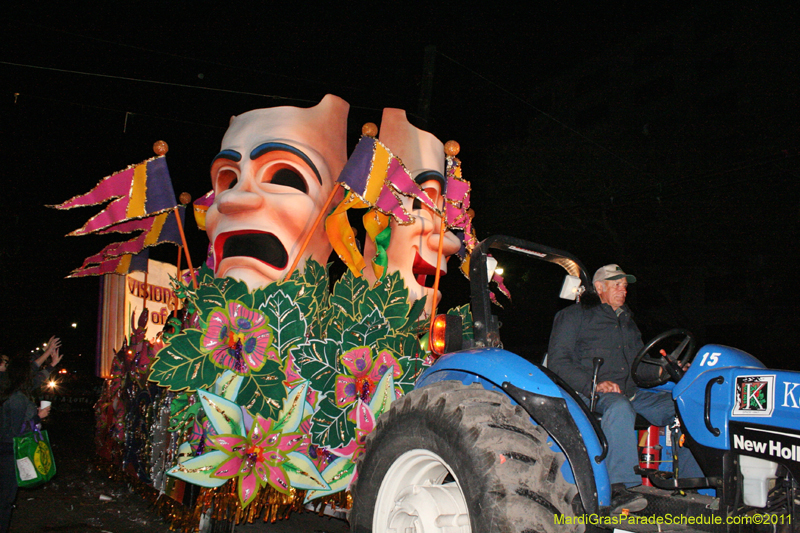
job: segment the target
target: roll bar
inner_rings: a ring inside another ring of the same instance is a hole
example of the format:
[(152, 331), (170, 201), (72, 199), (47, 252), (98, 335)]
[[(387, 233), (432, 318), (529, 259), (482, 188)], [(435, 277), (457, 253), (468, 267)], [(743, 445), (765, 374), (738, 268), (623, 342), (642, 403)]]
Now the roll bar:
[(590, 289), (591, 285), (586, 269), (580, 261), (570, 253), (520, 239), (502, 235), (494, 235), (480, 242), (474, 249), (470, 257), (470, 273), (471, 305), (473, 317), (474, 343), (479, 347), (500, 347), (499, 326), (496, 317), (492, 315), (486, 259), (492, 249), (504, 250), (559, 265), (570, 275), (580, 278), (583, 286)]

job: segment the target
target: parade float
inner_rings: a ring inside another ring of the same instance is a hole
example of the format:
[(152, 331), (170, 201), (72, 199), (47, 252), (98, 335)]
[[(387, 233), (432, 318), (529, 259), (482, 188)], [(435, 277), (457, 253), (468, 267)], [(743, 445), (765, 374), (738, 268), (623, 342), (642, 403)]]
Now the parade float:
[[(103, 275), (103, 297), (100, 374), (107, 379), (95, 410), (97, 455), (111, 474), (131, 478), (181, 530), (194, 530), (203, 515), (230, 521), (276, 520), (297, 509), (350, 508), (349, 489), (358, 476), (357, 463), (368, 434), (395, 400), (408, 393), (436, 355), (427, 348), (440, 294), (437, 287), (452, 255), (461, 257), (463, 271), (475, 240), (469, 207), (470, 185), (462, 178), (457, 143), (446, 144), (410, 124), (403, 110), (384, 109), (380, 127), (368, 123), (354, 151), (347, 157), (347, 102), (330, 94), (312, 108), (280, 107), (254, 110), (232, 118), (217, 155), (210, 155), (212, 190), (192, 205), (197, 224), (209, 234), (208, 254), (200, 268), (193, 268), (183, 233), (184, 214), (190, 201), (185, 194), (176, 202), (166, 165), (166, 143), (155, 143), (155, 157), (104, 178), (90, 191), (55, 207), (65, 209), (109, 203), (71, 236), (93, 233), (134, 233), (132, 240), (110, 245), (88, 259), (70, 276)], [(165, 242), (179, 245), (177, 266), (147, 261), (148, 248)], [(348, 268), (342, 276), (332, 281), (328, 261), (333, 251)], [(447, 312), (460, 317), (466, 339), (472, 334), (467, 305)]]

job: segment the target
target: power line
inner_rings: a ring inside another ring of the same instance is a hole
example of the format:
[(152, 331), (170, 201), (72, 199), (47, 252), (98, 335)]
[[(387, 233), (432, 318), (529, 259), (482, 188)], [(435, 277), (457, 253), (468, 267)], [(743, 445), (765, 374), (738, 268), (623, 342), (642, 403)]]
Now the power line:
[[(71, 32), (58, 28), (54, 28), (17, 20), (12, 20), (14, 23), (40, 29), (49, 33), (59, 33), (80, 39), (102, 43), (163, 56), (167, 56), (184, 61), (191, 61), (217, 67), (244, 72), (248, 74), (261, 74), (304, 83), (313, 83), (321, 87), (329, 84), (316, 79), (305, 78), (257, 69), (251, 66), (243, 67), (230, 63), (222, 63), (174, 53), (162, 50), (158, 50), (116, 41), (83, 35), (79, 33)], [(363, 90), (364, 87), (344, 85), (339, 85), (339, 89), (356, 90)], [(274, 97), (289, 100), (318, 103), (314, 101), (287, 97)], [(367, 107), (351, 106), (351, 108), (367, 110), (371, 111), (376, 109)], [(237, 92), (221, 89), (219, 90), (225, 92)], [(237, 94), (254, 94), (242, 92)], [(202, 88), (203, 87), (189, 86), (188, 87)], [(391, 94), (385, 93), (389, 96), (397, 96)], [(263, 96), (256, 93), (255, 96)]]
[(532, 109), (588, 142), (594, 146), (602, 150), (621, 162), (640, 172), (644, 173), (644, 171), (629, 161), (568, 125), (552, 115), (537, 107), (474, 70), (470, 68), (441, 52), (436, 52), (440, 55), (445, 58), (483, 80), (502, 92), (526, 106)]
[(120, 47), (174, 58), (182, 60), (187, 60), (208, 65), (246, 72), (250, 74), (256, 73), (279, 77), (290, 80), (311, 83), (322, 84), (317, 80), (298, 77), (261, 70), (255, 70), (251, 67), (240, 67), (234, 64), (228, 63), (222, 63), (205, 59), (199, 59), (195, 57), (177, 54), (162, 50), (158, 50), (116, 41), (89, 36), (78, 33), (67, 31), (61, 28), (57, 28), (49, 27), (24, 21), (12, 20), (15, 24), (28, 26), (51, 33), (59, 33), (88, 41), (92, 41), (100, 43), (114, 45)]
[(34, 65), (0, 61), (0, 64), (24, 68), (70, 74), (134, 82), (157, 85), (177, 87), (232, 94), (247, 96), (252, 96), (282, 100), (309, 102), (314, 104), (318, 103), (317, 101), (292, 97), (287, 97), (283, 96), (226, 89), (206, 87), (179, 83), (120, 76), (105, 74), (64, 69)]

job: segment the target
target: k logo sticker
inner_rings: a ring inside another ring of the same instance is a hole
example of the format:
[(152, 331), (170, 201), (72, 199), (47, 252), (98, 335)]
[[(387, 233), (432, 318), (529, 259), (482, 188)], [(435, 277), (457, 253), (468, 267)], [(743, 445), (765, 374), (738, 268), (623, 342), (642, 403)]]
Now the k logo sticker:
[(760, 375), (758, 376), (737, 376), (736, 379), (734, 405), (732, 412), (732, 416), (737, 417), (767, 417), (771, 416), (774, 408), (775, 380), (775, 375), (764, 376)]

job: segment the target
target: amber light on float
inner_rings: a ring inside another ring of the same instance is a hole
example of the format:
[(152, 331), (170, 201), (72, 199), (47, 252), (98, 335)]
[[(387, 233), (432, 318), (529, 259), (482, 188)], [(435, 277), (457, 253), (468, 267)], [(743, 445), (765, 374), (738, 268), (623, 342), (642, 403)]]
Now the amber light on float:
[(446, 341), (447, 320), (445, 314), (441, 314), (436, 316), (431, 332), (431, 336), (429, 345), (432, 353), (437, 356), (441, 356), (445, 353)]
[(156, 338), (152, 344), (153, 348), (156, 353), (162, 349), (165, 345), (163, 340), (161, 336), (160, 335), (156, 337)]

